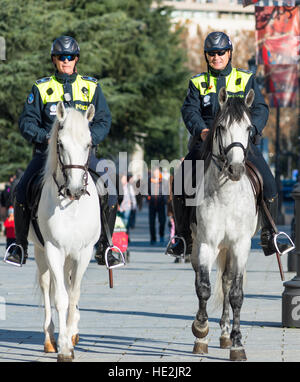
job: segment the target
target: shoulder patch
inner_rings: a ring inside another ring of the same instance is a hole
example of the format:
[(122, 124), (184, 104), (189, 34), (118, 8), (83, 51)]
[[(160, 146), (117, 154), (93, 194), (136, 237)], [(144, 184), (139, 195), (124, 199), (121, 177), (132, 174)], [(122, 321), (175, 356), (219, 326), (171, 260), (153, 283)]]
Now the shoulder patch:
[(51, 80), (51, 77), (43, 77), (45, 78), (38, 79), (36, 82), (37, 85), (39, 85), (39, 84), (47, 82)]
[(98, 81), (96, 78), (88, 76), (82, 76), (81, 78), (84, 80), (90, 81), (95, 83), (99, 82)]
[(243, 69), (242, 68), (238, 68), (235, 70), (239, 71), (250, 74), (254, 74), (249, 70)]
[(196, 75), (192, 77), (192, 79), (195, 78), (199, 77), (206, 74), (206, 72), (202, 72), (202, 73)]
[(27, 99), (27, 103), (29, 104), (32, 104), (34, 100), (34, 94), (32, 92), (28, 95)]

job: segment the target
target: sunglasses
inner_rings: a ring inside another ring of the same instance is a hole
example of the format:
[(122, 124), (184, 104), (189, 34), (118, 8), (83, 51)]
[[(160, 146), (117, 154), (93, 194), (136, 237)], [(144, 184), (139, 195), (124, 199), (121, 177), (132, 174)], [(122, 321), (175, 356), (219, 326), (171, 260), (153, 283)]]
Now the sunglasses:
[(73, 61), (75, 59), (76, 55), (58, 55), (57, 57), (59, 61), (63, 61), (62, 62), (66, 60), (67, 59), (69, 61)]
[(228, 51), (225, 50), (220, 50), (222, 51), (211, 52), (207, 52), (207, 53), (210, 57), (214, 57), (215, 55), (222, 56)]

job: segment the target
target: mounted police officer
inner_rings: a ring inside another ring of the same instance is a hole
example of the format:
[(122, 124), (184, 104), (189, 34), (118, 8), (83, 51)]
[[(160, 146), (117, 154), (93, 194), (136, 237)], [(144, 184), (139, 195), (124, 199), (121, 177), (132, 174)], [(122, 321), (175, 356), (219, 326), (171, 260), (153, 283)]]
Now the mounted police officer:
[[(212, 32), (206, 37), (204, 45), (204, 54), (207, 65), (207, 72), (194, 76), (189, 82), (188, 92), (181, 110), (183, 119), (191, 137), (189, 144), (189, 152), (182, 164), (183, 169), (185, 160), (191, 160), (193, 164), (198, 160), (203, 160), (202, 153), (203, 143), (212, 125), (219, 108), (218, 95), (220, 89), (225, 86), (228, 96), (245, 96), (251, 88), (255, 91), (255, 97), (250, 110), (252, 126), (251, 137), (251, 148), (248, 154), (248, 158), (262, 175), (264, 184), (263, 196), (272, 218), (276, 220), (278, 198), (275, 180), (257, 145), (263, 129), (267, 123), (269, 112), (268, 107), (260, 91), (254, 76), (251, 72), (245, 70), (233, 68), (231, 63), (233, 48), (230, 38), (224, 32)], [(175, 217), (176, 235), (185, 239), (186, 245), (186, 255), (190, 255), (192, 250), (192, 242), (190, 224), (193, 218), (193, 207), (186, 207), (185, 195), (177, 195), (173, 194), (173, 208)], [(270, 255), (276, 252), (273, 240), (274, 230), (264, 211), (262, 211), (262, 220), (261, 243), (265, 255)], [(184, 252), (183, 240), (177, 238), (174, 243), (169, 245), (166, 251), (169, 255), (179, 256)], [(193, 172), (193, 183), (195, 176)], [(282, 250), (287, 249), (282, 246)]]
[[(33, 144), (34, 148), (33, 157), (16, 188), (16, 192), (14, 209), (15, 217), (16, 241), (17, 245), (6, 259), (7, 262), (20, 265), (22, 257), (20, 245), (24, 251), (24, 264), (26, 261), (28, 244), (27, 239), (30, 221), (30, 210), (27, 204), (26, 195), (28, 184), (33, 175), (40, 171), (44, 167), (50, 131), (56, 116), (56, 106), (59, 101), (63, 101), (66, 107), (74, 107), (79, 110), (85, 111), (91, 103), (95, 106), (95, 116), (90, 125), (92, 144), (95, 148), (108, 134), (111, 126), (111, 114), (97, 79), (92, 77), (79, 75), (76, 68), (80, 55), (80, 49), (76, 40), (68, 36), (62, 36), (54, 40), (51, 49), (51, 58), (56, 70), (54, 75), (37, 80), (28, 96), (22, 113), (19, 120), (19, 129), (26, 140)], [(111, 236), (114, 227), (117, 208), (117, 193), (111, 197), (113, 201), (107, 202), (107, 195), (100, 195), (101, 208), (108, 224), (109, 232)], [(109, 244), (108, 238), (102, 222), (102, 232), (97, 247), (96, 259), (100, 265), (105, 265), (104, 253)], [(98, 162), (93, 152), (89, 166), (95, 171)], [(108, 257), (109, 266), (114, 265), (120, 261), (115, 259), (110, 251)]]

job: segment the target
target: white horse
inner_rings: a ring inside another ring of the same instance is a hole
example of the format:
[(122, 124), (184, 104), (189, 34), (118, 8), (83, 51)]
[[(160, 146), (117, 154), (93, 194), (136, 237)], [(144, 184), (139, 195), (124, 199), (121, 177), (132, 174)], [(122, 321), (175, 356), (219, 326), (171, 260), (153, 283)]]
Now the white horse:
[[(91, 146), (91, 138), (89, 123), (95, 114), (94, 106), (90, 105), (84, 115), (74, 109), (66, 109), (61, 101), (57, 105), (57, 118), (53, 126), (50, 139), (47, 159), (44, 172), (42, 192), (37, 214), (39, 225), (44, 241), (44, 247), (39, 241), (31, 225), (29, 235), (34, 244), (34, 253), (39, 273), (39, 282), (44, 297), (45, 311), (44, 331), (45, 335), (44, 352), (58, 352), (57, 361), (71, 361), (74, 356), (73, 346), (78, 342), (78, 324), (80, 316), (78, 308), (81, 281), (92, 256), (94, 246), (99, 238), (101, 229), (99, 200), (95, 185), (88, 171), (88, 165)], [(54, 327), (51, 315), (51, 296), (53, 296), (59, 322), (59, 334), (56, 348), (54, 336)]]
[[(217, 299), (223, 301), (223, 311), (220, 323), (221, 329), (220, 348), (230, 348), (230, 360), (247, 360), (241, 341), (240, 322), (240, 312), (243, 300), (243, 278), (248, 257), (251, 247), (251, 239), (260, 227), (260, 216), (257, 212), (255, 198), (251, 184), (245, 170), (245, 159), (249, 143), (251, 124), (249, 110), (254, 98), (254, 91), (250, 90), (245, 98), (228, 98), (226, 90), (222, 87), (218, 96), (220, 107), (220, 112), (215, 121), (214, 127), (207, 138), (206, 147), (212, 154), (204, 178), (204, 198), (196, 208), (196, 219), (197, 225), (192, 224), (193, 248), (191, 260), (195, 273), (195, 287), (199, 302), (199, 309), (192, 326), (192, 331), (196, 338), (194, 346), (194, 353), (208, 353), (207, 336), (209, 330), (206, 306), (211, 293), (211, 287), (209, 277), (213, 264), (217, 260), (218, 270), (215, 290), (222, 294)], [(233, 327), (230, 335), (229, 303), (233, 311)]]

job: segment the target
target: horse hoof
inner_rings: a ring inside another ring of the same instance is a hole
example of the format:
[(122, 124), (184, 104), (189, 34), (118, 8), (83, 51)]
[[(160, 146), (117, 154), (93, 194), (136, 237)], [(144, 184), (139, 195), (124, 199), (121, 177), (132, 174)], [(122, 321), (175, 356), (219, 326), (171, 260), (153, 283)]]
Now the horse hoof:
[(227, 349), (231, 348), (232, 344), (232, 342), (230, 338), (228, 337), (220, 337), (220, 348), (223, 349)]
[(57, 358), (57, 362), (72, 362), (74, 357), (74, 355), (72, 354), (69, 356), (67, 356), (62, 354), (58, 354)]
[(48, 341), (44, 343), (44, 352), (47, 353), (55, 353), (57, 352), (57, 348), (56, 343), (55, 341)]
[(207, 323), (206, 321), (206, 326), (202, 327), (200, 325), (199, 321), (195, 320), (194, 321), (192, 325), (192, 332), (196, 338), (202, 338), (206, 337), (209, 331), (209, 328)]
[(193, 353), (196, 354), (207, 354), (208, 352), (208, 343), (203, 341), (196, 340), (194, 344)]
[(230, 349), (230, 360), (233, 361), (246, 361), (247, 359), (246, 354), (244, 348), (240, 347), (235, 349), (234, 348)]
[(72, 338), (72, 342), (73, 346), (77, 345), (77, 344), (79, 341), (79, 334), (75, 334), (77, 335), (73, 335)]

